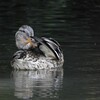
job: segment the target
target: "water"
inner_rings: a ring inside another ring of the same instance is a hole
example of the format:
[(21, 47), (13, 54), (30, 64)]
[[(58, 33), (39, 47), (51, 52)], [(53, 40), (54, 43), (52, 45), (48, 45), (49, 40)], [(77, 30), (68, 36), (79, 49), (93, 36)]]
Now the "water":
[[(72, 1), (66, 0), (39, 0), (35, 1), (31, 0), (27, 1), (27, 0), (4, 0), (0, 2), (0, 100), (25, 100), (23, 99), (30, 100), (100, 100), (100, 44), (100, 27), (99, 29), (100, 23), (100, 1), (88, 0), (81, 1), (79, 0)], [(62, 69), (55, 70), (29, 71), (15, 71), (11, 69), (10, 63), (13, 53), (18, 50), (15, 45), (15, 40), (14, 36), (19, 27), (24, 24), (29, 25), (33, 27), (35, 32), (35, 35), (40, 37), (41, 36), (52, 37), (59, 41), (61, 45), (64, 52), (65, 63)]]

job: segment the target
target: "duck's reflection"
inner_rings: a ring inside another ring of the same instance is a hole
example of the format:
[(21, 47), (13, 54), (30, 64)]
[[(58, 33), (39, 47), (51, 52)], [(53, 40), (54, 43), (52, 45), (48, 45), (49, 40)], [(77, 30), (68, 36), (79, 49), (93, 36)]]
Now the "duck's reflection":
[(63, 69), (55, 69), (53, 70), (46, 70), (30, 71), (13, 71), (13, 75), (15, 86), (15, 96), (19, 97), (17, 98), (29, 99), (27, 98), (32, 98), (33, 96), (36, 97), (47, 97), (54, 98), (58, 97), (59, 93), (58, 93), (61, 88), (62, 88), (63, 76)]

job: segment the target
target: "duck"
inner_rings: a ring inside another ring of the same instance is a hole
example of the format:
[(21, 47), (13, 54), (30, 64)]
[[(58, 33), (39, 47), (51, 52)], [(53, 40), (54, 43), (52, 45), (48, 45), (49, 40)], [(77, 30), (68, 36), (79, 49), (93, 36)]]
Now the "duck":
[(16, 45), (18, 49), (19, 50), (15, 52), (12, 57), (11, 65), (14, 69), (21, 70), (29, 70), (44, 69), (61, 68), (63, 66), (64, 62), (64, 57), (63, 52), (59, 43), (54, 39), (53, 38), (41, 37), (40, 38), (35, 36), (34, 33), (34, 31), (32, 27), (27, 25), (22, 25), (15, 34), (15, 39)]

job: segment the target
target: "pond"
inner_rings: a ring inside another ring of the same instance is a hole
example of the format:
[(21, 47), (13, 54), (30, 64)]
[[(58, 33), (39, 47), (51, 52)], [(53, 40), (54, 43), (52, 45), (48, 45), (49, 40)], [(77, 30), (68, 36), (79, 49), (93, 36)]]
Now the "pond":
[[(87, 0), (82, 1), (78, 0), (73, 1), (65, 0), (39, 0), (35, 1), (31, 0), (30, 1), (22, 0), (23, 1), (17, 0), (4, 0), (0, 2), (0, 69), (0, 100), (100, 100), (100, 34), (100, 27), (99, 29), (100, 23), (100, 13), (99, 2), (94, 2), (94, 0), (90, 2)], [(35, 30), (35, 35), (39, 37), (43, 36), (55, 38), (60, 43), (64, 53), (64, 57), (65, 61), (63, 67), (64, 68), (51, 70), (29, 71), (16, 71), (11, 68), (10, 63), (13, 53), (18, 50), (15, 44), (15, 34), (18, 29), (21, 25), (30, 25)]]

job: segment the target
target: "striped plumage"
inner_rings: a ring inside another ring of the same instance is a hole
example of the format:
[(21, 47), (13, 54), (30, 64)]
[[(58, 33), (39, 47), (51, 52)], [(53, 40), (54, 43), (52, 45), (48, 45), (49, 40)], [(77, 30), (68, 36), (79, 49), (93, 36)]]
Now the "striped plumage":
[(16, 42), (16, 46), (17, 46), (19, 50), (13, 55), (13, 59), (11, 63), (11, 64), (14, 69), (25, 69), (29, 70), (40, 69), (44, 69), (53, 68), (62, 67), (64, 60), (62, 51), (60, 45), (57, 41), (52, 38), (48, 38), (44, 37), (39, 38), (34, 36), (34, 32), (32, 28), (30, 26), (24, 25), (21, 27), (20, 27), (15, 36)]

